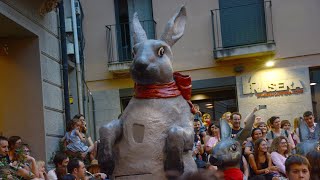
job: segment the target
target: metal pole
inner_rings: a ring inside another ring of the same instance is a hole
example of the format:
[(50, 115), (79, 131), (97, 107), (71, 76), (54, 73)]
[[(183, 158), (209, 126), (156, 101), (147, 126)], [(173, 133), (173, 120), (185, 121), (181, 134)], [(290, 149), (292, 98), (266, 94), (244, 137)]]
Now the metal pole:
[(68, 73), (68, 61), (66, 43), (65, 21), (64, 12), (64, 7), (63, 2), (62, 0), (59, 4), (59, 15), (60, 27), (61, 45), (61, 54), (63, 66), (63, 79), (64, 95), (65, 113), (66, 122), (68, 122), (70, 119), (70, 107), (69, 98)]
[(75, 8), (75, 1), (73, 0), (71, 0), (71, 4), (72, 20), (73, 31), (74, 43), (75, 50), (76, 68), (77, 85), (78, 97), (78, 101), (79, 113), (82, 114), (83, 114), (83, 100), (82, 83), (81, 68), (80, 63), (79, 50), (78, 35), (77, 28), (77, 24)]

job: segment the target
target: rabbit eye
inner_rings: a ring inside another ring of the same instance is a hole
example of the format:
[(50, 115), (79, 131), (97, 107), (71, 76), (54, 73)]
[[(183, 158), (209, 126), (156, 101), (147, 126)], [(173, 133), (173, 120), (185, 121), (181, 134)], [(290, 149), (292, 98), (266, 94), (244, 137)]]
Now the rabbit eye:
[(236, 151), (237, 149), (237, 145), (233, 144), (232, 144), (230, 148), (231, 151)]
[(158, 50), (158, 53), (157, 53), (159, 57), (162, 57), (164, 54), (164, 50), (165, 52), (164, 47), (160, 47)]

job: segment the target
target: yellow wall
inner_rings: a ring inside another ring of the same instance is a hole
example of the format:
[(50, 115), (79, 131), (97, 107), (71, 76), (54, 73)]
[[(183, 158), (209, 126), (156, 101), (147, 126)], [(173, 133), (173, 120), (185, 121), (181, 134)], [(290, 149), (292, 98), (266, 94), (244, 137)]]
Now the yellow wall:
[(13, 135), (21, 136), (23, 141), (27, 143), (31, 146), (32, 156), (45, 160), (45, 139), (44, 126), (41, 81), (40, 59), (39, 54), (38, 38), (26, 38), (22, 39), (9, 40), (5, 39), (0, 39), (0, 43), (8, 44), (9, 50), (9, 56), (0, 56), (0, 80), (1, 84), (0, 93), (0, 131), (5, 136), (9, 137)]

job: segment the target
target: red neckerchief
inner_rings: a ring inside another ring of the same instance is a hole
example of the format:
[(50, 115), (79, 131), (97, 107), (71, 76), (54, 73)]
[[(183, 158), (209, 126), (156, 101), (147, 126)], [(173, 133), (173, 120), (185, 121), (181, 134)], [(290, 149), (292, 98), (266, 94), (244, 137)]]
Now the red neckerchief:
[(174, 77), (174, 81), (167, 83), (162, 84), (144, 85), (135, 84), (134, 89), (134, 97), (137, 98), (146, 99), (163, 98), (167, 98), (176, 97), (180, 95), (182, 95), (187, 101), (191, 109), (191, 113), (195, 113), (195, 110), (190, 100), (191, 98), (191, 77), (188, 75), (183, 75), (177, 72), (172, 73)]
[(243, 175), (242, 171), (238, 168), (231, 168), (223, 171), (224, 175), (224, 179), (227, 180), (243, 180)]

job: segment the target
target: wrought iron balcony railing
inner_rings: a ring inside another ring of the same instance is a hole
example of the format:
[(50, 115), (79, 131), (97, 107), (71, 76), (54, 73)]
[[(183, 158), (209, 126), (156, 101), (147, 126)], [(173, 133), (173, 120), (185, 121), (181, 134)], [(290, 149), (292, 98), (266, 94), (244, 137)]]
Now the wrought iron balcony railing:
[[(131, 22), (129, 23), (124, 23), (112, 25), (107, 25), (106, 28), (107, 51), (108, 59), (108, 65), (117, 64), (127, 63), (132, 61), (132, 54), (133, 38), (132, 33), (133, 35), (132, 29)], [(148, 20), (144, 21), (140, 21), (141, 24), (146, 33), (148, 38), (151, 39), (155, 39), (156, 37), (156, 22), (153, 20)]]
[(215, 58), (219, 58), (219, 52), (224, 51), (223, 53), (226, 54), (226, 50), (232, 50), (241, 47), (246, 47), (264, 44), (274, 43), (274, 39), (272, 17), (271, 1), (261, 1), (261, 3), (256, 3), (248, 4), (226, 7), (218, 9), (211, 10), (212, 25), (213, 37), (213, 49)]

